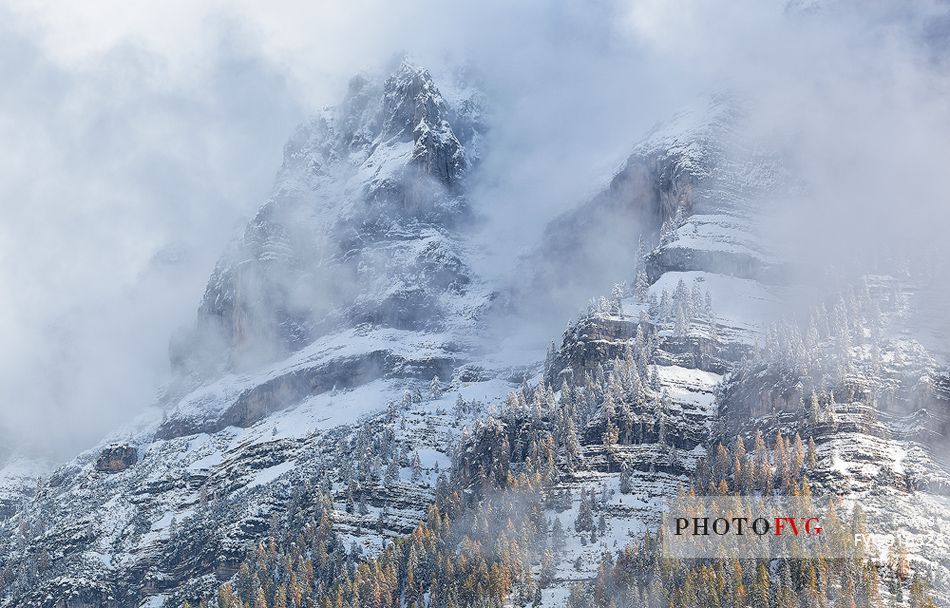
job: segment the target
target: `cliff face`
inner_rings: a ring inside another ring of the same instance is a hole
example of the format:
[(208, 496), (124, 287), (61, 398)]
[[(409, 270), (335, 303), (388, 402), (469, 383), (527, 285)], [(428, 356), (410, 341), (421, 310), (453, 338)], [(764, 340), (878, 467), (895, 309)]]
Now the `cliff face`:
[(187, 371), (208, 371), (225, 362), (227, 370), (249, 368), (284, 356), (341, 327), (362, 323), (408, 330), (439, 329), (456, 313), (471, 289), (477, 289), (459, 242), (458, 228), (469, 214), (463, 186), (466, 175), (477, 160), (477, 146), (483, 129), (476, 92), (462, 88), (449, 103), (426, 70), (406, 63), (383, 81), (355, 77), (344, 102), (299, 128), (286, 146), (274, 193), (248, 226), (242, 238), (218, 261), (200, 305), (195, 331), (173, 346), (173, 360)]
[[(670, 152), (680, 166), (701, 167), (679, 189), (672, 208), (658, 207), (663, 225), (639, 257), (638, 276), (592, 303), (587, 313), (570, 325), (548, 360), (546, 380), (553, 387), (572, 385), (572, 400), (582, 402), (581, 461), (563, 476), (559, 488), (583, 495), (593, 489), (609, 493), (593, 510), (607, 521), (601, 544), (576, 543), (569, 547), (559, 577), (568, 588), (572, 578), (593, 578), (601, 552), (626, 535), (655, 527), (665, 500), (703, 476), (720, 443), (732, 451), (739, 439), (750, 449), (758, 435), (771, 445), (781, 437), (790, 445), (795, 435), (814, 442), (815, 461), (805, 469), (813, 494), (840, 496), (849, 508), (860, 503), (874, 532), (874, 550), (883, 555), (896, 538), (908, 548), (917, 572), (936, 581), (939, 597), (946, 597), (948, 535), (934, 532), (950, 523), (948, 448), (950, 444), (946, 362), (917, 342), (907, 320), (925, 296), (911, 281), (877, 275), (862, 276), (836, 294), (815, 296), (805, 322), (785, 317), (785, 300), (806, 298), (812, 285), (792, 283), (793, 261), (775, 258), (758, 232), (759, 217), (793, 184), (773, 157), (749, 152), (723, 129), (712, 147), (682, 145), (690, 130), (675, 132), (667, 142), (668, 149), (696, 152), (686, 160)], [(565, 526), (573, 521), (580, 504), (576, 499), (568, 512), (557, 515)], [(631, 368), (644, 386), (629, 393)], [(563, 587), (550, 592), (555, 601), (567, 595)]]
[(724, 143), (730, 138), (734, 122), (741, 113), (737, 105), (727, 97), (717, 96), (655, 128), (637, 145), (607, 186), (588, 201), (556, 218), (546, 227), (539, 245), (527, 254), (522, 262), (521, 282), (511, 287), (513, 306), (539, 305), (537, 291), (544, 290), (552, 300), (567, 294), (583, 293), (587, 297), (594, 297), (609, 288), (610, 284), (626, 277), (639, 262), (638, 237), (656, 232), (663, 223), (673, 219), (678, 210), (689, 211), (697, 200), (693, 190), (716, 171), (722, 159)]
[[(344, 101), (299, 128), (287, 145), (275, 190), (239, 239), (217, 264), (201, 302), (194, 331), (172, 344), (172, 356), (185, 379), (170, 392), (180, 405), (157, 432), (161, 438), (220, 430), (228, 426), (248, 427), (273, 412), (334, 389), (351, 389), (375, 381), (448, 379), (465, 360), (463, 343), (470, 338), (481, 309), (488, 304), (492, 290), (472, 272), (464, 233), (472, 215), (465, 196), (466, 175), (477, 164), (479, 140), (485, 128), (480, 115), (479, 93), (462, 83), (448, 82), (453, 92), (448, 100), (425, 69), (405, 63), (386, 79), (354, 78)], [(232, 403), (221, 403), (215, 408), (189, 406), (188, 388), (227, 373), (262, 369), (269, 370), (264, 376), (241, 387)]]

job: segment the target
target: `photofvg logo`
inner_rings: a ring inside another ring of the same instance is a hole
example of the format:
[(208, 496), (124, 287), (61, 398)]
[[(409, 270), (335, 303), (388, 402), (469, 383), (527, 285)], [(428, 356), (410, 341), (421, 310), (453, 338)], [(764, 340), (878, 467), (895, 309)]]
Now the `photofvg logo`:
[(715, 518), (705, 517), (683, 517), (677, 518), (675, 523), (676, 535), (689, 534), (696, 536), (706, 536), (713, 534), (721, 536), (733, 533), (738, 536), (746, 534), (755, 534), (760, 536), (773, 534), (778, 537), (788, 533), (794, 536), (805, 535), (820, 535), (822, 530), (819, 517), (793, 517), (777, 516), (771, 519), (760, 516), (754, 519), (746, 517), (719, 517)]
[(846, 557), (854, 554), (854, 532), (841, 503), (834, 498), (736, 496), (684, 496), (671, 499), (662, 519), (661, 530), (662, 547), (666, 558), (760, 558), (783, 557), (791, 558)]

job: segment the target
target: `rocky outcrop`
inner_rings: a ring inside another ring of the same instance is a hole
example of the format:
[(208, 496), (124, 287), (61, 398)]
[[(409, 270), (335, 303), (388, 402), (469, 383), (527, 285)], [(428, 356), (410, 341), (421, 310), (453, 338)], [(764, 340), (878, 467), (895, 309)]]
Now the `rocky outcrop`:
[(168, 439), (200, 433), (215, 433), (230, 426), (244, 428), (250, 427), (274, 413), (292, 407), (308, 397), (330, 391), (351, 389), (379, 379), (393, 378), (429, 381), (434, 377), (451, 378), (460, 360), (450, 356), (407, 358), (386, 350), (375, 350), (358, 356), (334, 358), (324, 364), (287, 371), (243, 391), (220, 413), (198, 412), (194, 415), (175, 415), (164, 421), (156, 432), (155, 439)]
[(649, 280), (654, 281), (667, 272), (676, 271), (702, 271), (771, 283), (780, 284), (784, 282), (786, 271), (782, 266), (766, 262), (759, 256), (752, 253), (737, 251), (709, 251), (673, 245), (656, 249), (647, 259), (646, 270)]
[(209, 375), (227, 368), (241, 370), (281, 358), (337, 329), (357, 322), (412, 330), (437, 328), (456, 300), (466, 294), (474, 278), (459, 247), (457, 228), (469, 214), (463, 183), (477, 159), (477, 140), (482, 129), (476, 91), (452, 84), (461, 93), (447, 100), (427, 70), (405, 62), (384, 80), (362, 77), (354, 78), (344, 102), (299, 128), (287, 145), (275, 192), (216, 266), (201, 302), (195, 328), (172, 344), (172, 360), (179, 369)]
[[(650, 321), (626, 317), (588, 316), (581, 319), (566, 330), (549, 370), (548, 382), (557, 387), (565, 379), (582, 385), (585, 374), (592, 374), (598, 365), (603, 365), (618, 357), (623, 357), (625, 350), (640, 330), (648, 334), (657, 331), (658, 327)], [(674, 365), (722, 374), (730, 370), (735, 363), (753, 350), (748, 344), (729, 341), (700, 334), (685, 336), (665, 336), (654, 355), (654, 363), (661, 365)]]
[[(558, 217), (547, 226), (538, 247), (522, 261), (518, 284), (513, 285), (510, 304), (513, 308), (546, 306), (557, 308), (544, 313), (571, 314), (571, 302), (576, 306), (594, 293), (606, 293), (613, 282), (624, 276), (638, 263), (636, 243), (631, 243), (631, 235), (656, 233), (664, 221), (673, 216), (677, 208), (690, 206), (689, 193), (694, 177), (676, 166), (679, 159), (675, 156), (660, 158), (654, 151), (639, 150), (631, 156), (606, 189), (578, 208)], [(538, 293), (550, 294), (550, 305), (534, 297)]]
[(107, 473), (118, 473), (124, 471), (128, 468), (136, 463), (138, 458), (138, 451), (134, 446), (126, 445), (114, 445), (106, 447), (102, 450), (95, 464), (95, 470)]

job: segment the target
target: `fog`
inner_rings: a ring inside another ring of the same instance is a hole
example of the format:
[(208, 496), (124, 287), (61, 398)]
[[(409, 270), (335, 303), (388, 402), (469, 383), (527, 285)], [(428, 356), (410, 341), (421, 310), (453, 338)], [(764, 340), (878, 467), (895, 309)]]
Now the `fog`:
[(122, 39), (107, 47), (68, 57), (58, 56), (72, 40), (46, 40), (46, 36), (67, 36), (35, 18), (22, 17), (6, 6), (0, 19), (0, 71), (5, 85), (0, 97), (0, 131), (7, 148), (0, 174), (0, 277), (3, 287), (0, 308), (0, 432), (6, 446), (61, 458), (97, 440), (103, 433), (150, 403), (167, 376), (167, 344), (170, 332), (192, 315), (216, 256), (268, 191), (285, 137), (302, 113), (298, 98), (289, 93), (285, 75), (264, 58), (249, 51), (237, 32), (215, 24), (205, 29), (211, 47), (205, 63), (192, 74), (174, 76), (175, 67), (145, 43)]
[[(515, 256), (539, 238), (546, 222), (598, 192), (649, 126), (711, 90), (730, 89), (749, 103), (748, 137), (779, 152), (802, 183), (801, 194), (776, 203), (764, 228), (778, 252), (816, 267), (851, 258), (862, 263), (883, 244), (922, 257), (942, 236), (949, 208), (940, 183), (950, 140), (945, 44), (946, 4), (939, 2), (826, 3), (819, 9), (787, 8), (784, 2), (688, 0), (603, 1), (586, 4), (488, 2), (446, 10), (444, 3), (422, 2), (400, 7), (377, 1), (333, 3), (172, 2), (133, 8), (123, 2), (29, 3), (9, 0), (0, 6), (0, 130), (7, 148), (0, 174), (0, 438), (9, 446), (56, 458), (66, 458), (143, 409), (168, 378), (167, 341), (175, 329), (190, 324), (215, 259), (269, 192), (286, 137), (316, 108), (339, 101), (349, 77), (360, 69), (378, 69), (402, 52), (433, 68), (469, 62), (481, 76), (491, 104), (491, 129), (472, 197), (493, 254), (479, 271), (489, 276), (510, 274)], [(612, 267), (604, 270), (604, 284), (622, 279)]]

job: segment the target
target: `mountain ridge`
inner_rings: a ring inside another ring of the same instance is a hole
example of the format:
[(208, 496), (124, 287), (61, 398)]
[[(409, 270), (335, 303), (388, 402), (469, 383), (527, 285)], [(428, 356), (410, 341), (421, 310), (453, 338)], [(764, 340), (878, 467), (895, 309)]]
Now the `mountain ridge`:
[[(552, 504), (542, 514), (574, 529), (541, 596), (544, 604), (564, 605), (578, 582), (595, 580), (611, 545), (650, 530), (666, 498), (704, 475), (716, 443), (796, 432), (815, 437), (816, 460), (806, 471), (819, 487), (866, 496), (868, 479), (888, 479), (879, 495), (868, 498), (872, 516), (890, 502), (912, 510), (917, 490), (926, 502), (922, 517), (947, 517), (938, 506), (947, 469), (928, 454), (946, 438), (939, 366), (913, 344), (880, 342), (870, 331), (876, 299), (844, 299), (841, 328), (823, 330), (815, 341), (783, 320), (781, 304), (794, 289), (757, 229), (757, 218), (791, 181), (775, 157), (745, 145), (735, 131), (743, 116), (735, 101), (722, 95), (648, 134), (603, 192), (552, 222), (540, 248), (521, 262), (535, 282), (509, 293), (473, 273), (464, 228), (472, 216), (464, 184), (482, 154), (480, 138), (487, 126), (478, 112), (480, 94), (462, 87), (446, 100), (428, 71), (404, 62), (388, 78), (356, 78), (339, 110), (328, 110), (299, 129), (288, 143), (274, 193), (212, 272), (193, 331), (170, 348), (182, 377), (159, 408), (42, 480), (0, 524), (10, 533), (0, 544), (4, 605), (117, 607), (171, 604), (213, 595), (219, 584), (237, 574), (249, 551), (280, 530), (304, 529), (327, 514), (339, 539), (340, 560), (359, 561), (416, 529), (451, 473), (471, 485), (496, 457), (528, 467), (531, 434), (557, 420), (550, 466)], [(580, 276), (576, 290), (592, 289), (594, 272), (618, 249), (624, 253), (609, 263), (631, 281), (596, 299), (567, 329), (545, 363), (539, 355), (485, 352), (479, 322), (503, 301), (524, 306), (557, 296), (557, 278)], [(838, 393), (838, 365), (874, 364), (864, 344), (905, 356), (907, 371), (928, 369), (927, 408), (908, 400), (907, 438), (878, 451), (873, 440), (893, 441), (890, 421), (866, 421), (865, 393)], [(838, 417), (838, 428), (802, 415), (806, 391), (793, 374), (817, 360), (830, 362), (814, 383), (823, 415)], [(905, 451), (901, 466), (932, 471), (933, 487), (906, 485), (889, 455), (894, 445)], [(947, 570), (939, 554), (946, 538), (927, 551), (912, 520), (914, 559)], [(600, 533), (573, 524), (586, 508), (604, 519)], [(622, 240), (600, 250), (599, 231), (612, 219)], [(862, 462), (879, 469), (866, 477)]]

